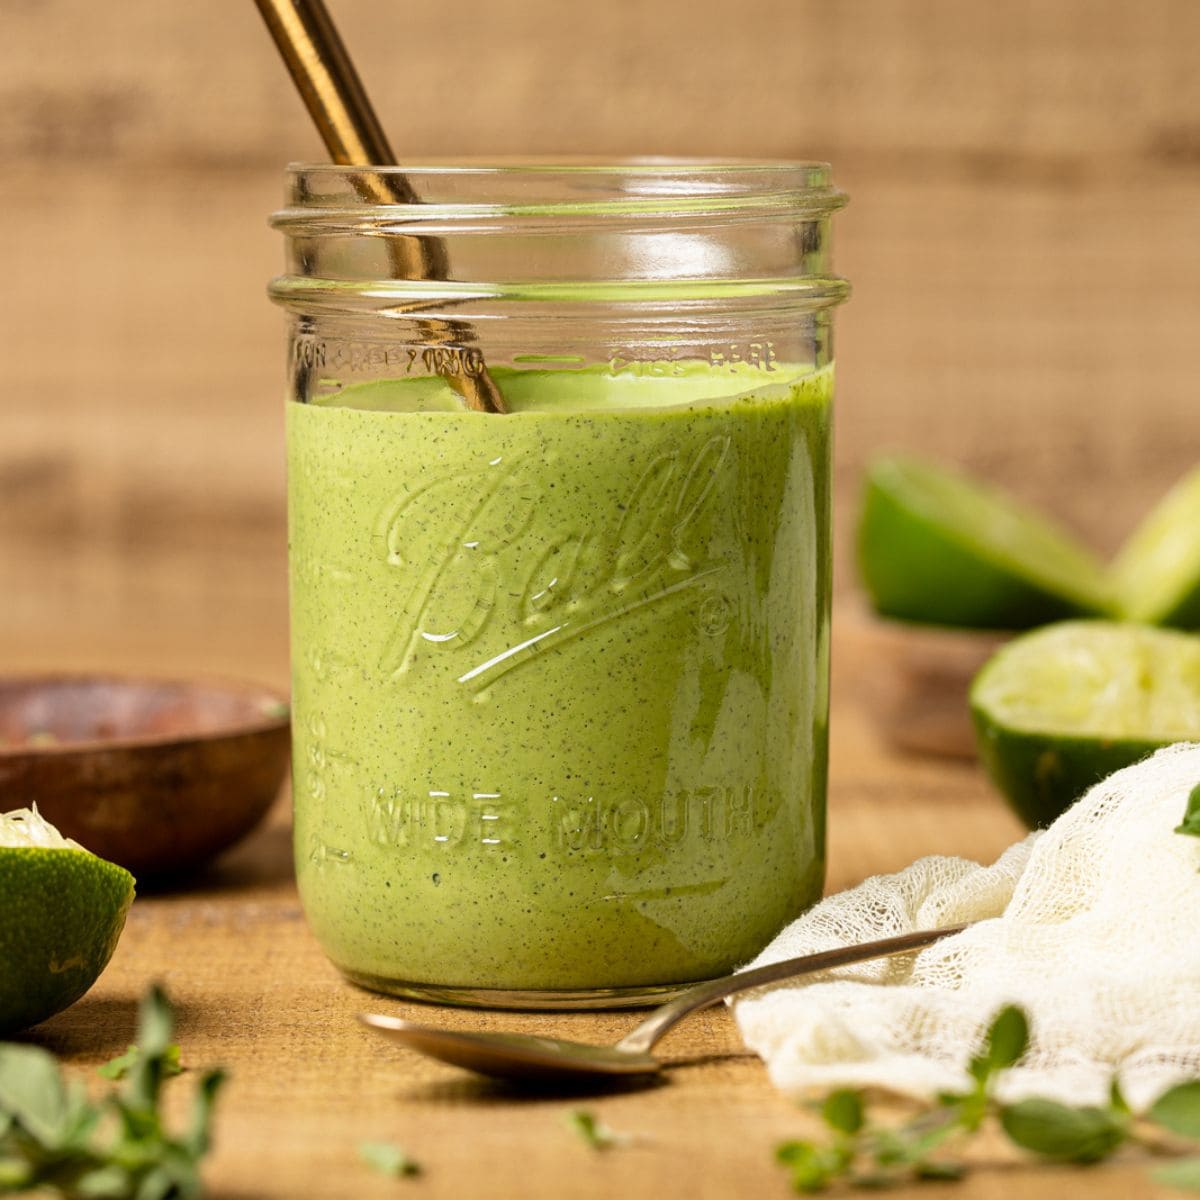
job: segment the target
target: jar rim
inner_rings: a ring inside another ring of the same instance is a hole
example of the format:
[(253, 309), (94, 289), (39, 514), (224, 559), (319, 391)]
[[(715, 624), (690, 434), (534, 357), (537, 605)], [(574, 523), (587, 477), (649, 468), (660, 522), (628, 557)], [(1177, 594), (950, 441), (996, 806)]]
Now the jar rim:
[[(296, 162), (287, 166), (287, 208), (272, 217), (274, 227), (288, 227), (322, 218), (337, 220), (337, 214), (383, 211), (393, 218), (460, 221), (482, 217), (553, 218), (637, 218), (695, 214), (744, 214), (758, 219), (797, 214), (829, 214), (846, 204), (846, 195), (833, 185), (830, 165), (821, 161), (690, 157), (653, 157), (613, 158), (554, 156), (549, 157), (432, 159), (410, 165), (366, 166)], [(387, 180), (405, 180), (406, 187), (389, 196)]]
[(288, 167), (286, 204), (269, 221), (287, 240), (289, 272), (273, 282), (270, 295), (277, 301), (304, 311), (370, 309), (399, 315), (419, 308), (500, 302), (555, 312), (627, 306), (645, 320), (653, 310), (672, 315), (714, 307), (820, 309), (842, 302), (848, 291), (844, 280), (829, 272), (829, 217), (846, 202), (826, 163), (760, 159), (672, 158), (519, 158), (372, 167), (295, 163)]
[(548, 174), (558, 173), (581, 174), (627, 173), (641, 175), (666, 174), (696, 175), (731, 174), (760, 174), (783, 171), (816, 173), (827, 178), (831, 176), (831, 164), (822, 160), (731, 157), (644, 155), (617, 157), (573, 155), (548, 155), (544, 156), (488, 156), (434, 157), (407, 164), (378, 165), (372, 164), (347, 165), (324, 161), (291, 160), (285, 168), (288, 173), (340, 173), (366, 170), (381, 174), (463, 175)]

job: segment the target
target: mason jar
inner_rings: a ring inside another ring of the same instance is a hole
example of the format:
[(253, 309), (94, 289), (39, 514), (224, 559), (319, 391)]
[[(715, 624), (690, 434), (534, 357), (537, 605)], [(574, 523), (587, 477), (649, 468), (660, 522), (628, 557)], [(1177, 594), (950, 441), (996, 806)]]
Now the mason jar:
[(288, 455), (296, 871), (307, 920), (329, 958), (350, 980), (375, 990), (447, 1002), (515, 1007), (578, 1007), (644, 1003), (742, 964), (822, 892), (824, 866), (830, 574), (830, 422), (833, 387), (832, 313), (848, 288), (831, 270), (830, 216), (845, 202), (822, 163), (652, 161), (624, 163), (383, 168), (291, 167), (285, 208), (272, 219), (287, 241), (286, 271), (269, 290), (288, 315)]

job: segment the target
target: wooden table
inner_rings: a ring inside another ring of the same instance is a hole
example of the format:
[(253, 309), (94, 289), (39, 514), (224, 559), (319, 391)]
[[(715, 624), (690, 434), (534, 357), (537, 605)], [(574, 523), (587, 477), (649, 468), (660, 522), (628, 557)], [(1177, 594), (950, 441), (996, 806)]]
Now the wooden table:
[[(785, 1197), (792, 1193), (771, 1156), (777, 1141), (814, 1129), (810, 1116), (774, 1091), (759, 1060), (741, 1048), (734, 1024), (724, 1008), (694, 1017), (663, 1043), (670, 1068), (662, 1086), (586, 1098), (523, 1096), (390, 1046), (354, 1023), (362, 1009), (419, 1014), (450, 1024), (546, 1031), (589, 1040), (615, 1039), (631, 1024), (629, 1014), (463, 1014), (371, 996), (344, 983), (327, 963), (305, 926), (292, 876), (286, 795), (262, 829), (183, 892), (139, 897), (112, 965), (89, 996), (32, 1035), (82, 1072), (125, 1048), (134, 1033), (137, 998), (150, 980), (163, 980), (179, 1009), (178, 1037), (188, 1066), (225, 1064), (233, 1076), (220, 1107), (216, 1148), (207, 1173), (215, 1195), (225, 1197), (491, 1197), (527, 1200), (603, 1197)], [(1023, 832), (971, 764), (899, 757), (887, 750), (867, 720), (860, 698), (871, 666), (845, 622), (835, 644), (830, 889), (845, 888), (871, 873), (898, 869), (921, 854), (944, 853), (990, 859)], [(1155, 1195), (1141, 1165), (1129, 1163), (1088, 1170), (1029, 1167), (995, 1143), (982, 1143), (979, 1166), (966, 1181), (935, 1194), (979, 1200), (1087, 1195), (1101, 1200)], [(357, 1146), (363, 1139), (396, 1141), (425, 1168), (418, 1179), (393, 1181), (360, 1163)], [(601, 1154), (589, 1149), (565, 1123), (568, 1112), (585, 1105), (615, 1129), (637, 1134), (635, 1144)], [(183, 1101), (187, 1078), (171, 1085), (175, 1102)], [(928, 1185), (889, 1194), (933, 1194)]]

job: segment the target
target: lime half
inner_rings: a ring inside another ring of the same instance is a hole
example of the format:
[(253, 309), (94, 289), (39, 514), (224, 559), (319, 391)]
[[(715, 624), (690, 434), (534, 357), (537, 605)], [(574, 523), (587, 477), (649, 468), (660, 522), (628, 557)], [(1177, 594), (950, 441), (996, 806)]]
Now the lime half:
[(1130, 620), (1188, 628), (1200, 628), (1200, 468), (1177, 483), (1134, 532), (1121, 550), (1112, 567), (1119, 612)]
[(0, 814), (0, 910), (5, 915), (0, 927), (0, 1034), (5, 1036), (39, 1022), (74, 1003), (91, 987), (112, 956), (134, 894), (134, 879), (126, 870), (94, 855), (63, 836), (34, 809)]
[(969, 695), (980, 757), (987, 772), (1030, 828), (1050, 823), (1097, 781), (1163, 746), (1180, 741), (1200, 741), (1200, 636), (1142, 626), (1099, 621), (1071, 621), (1049, 626), (1017, 638), (995, 654), (975, 677)]
[(888, 457), (872, 463), (866, 477), (858, 533), (858, 558), (861, 578), (878, 613), (921, 623), (1001, 629), (1024, 628), (1069, 616), (1105, 614), (1109, 608), (1107, 584), (1100, 563), (1071, 536), (1001, 492), (934, 465), (911, 458)]

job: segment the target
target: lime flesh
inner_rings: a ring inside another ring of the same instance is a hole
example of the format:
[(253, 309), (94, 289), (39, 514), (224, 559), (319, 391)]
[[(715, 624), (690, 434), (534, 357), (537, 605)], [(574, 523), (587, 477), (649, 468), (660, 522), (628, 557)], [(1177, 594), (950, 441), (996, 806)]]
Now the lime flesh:
[(1174, 741), (1200, 741), (1200, 636), (1142, 626), (1101, 621), (1074, 621), (1052, 625), (1017, 638), (995, 654), (976, 676), (969, 695), (980, 758), (987, 772), (1021, 818), (1032, 828), (1050, 823), (1097, 781)]
[(1088, 550), (1063, 531), (1003, 493), (938, 466), (912, 458), (892, 457), (874, 461), (866, 476), (858, 532), (859, 574), (878, 613), (921, 623), (996, 629), (1020, 629), (1070, 616), (1106, 614), (1110, 606), (1104, 571)]
[(43, 1020), (74, 1003), (91, 987), (111, 958), (134, 895), (134, 878), (124, 869), (95, 856), (66, 839), (34, 813), (0, 814), (0, 908), (5, 916), (0, 926), (0, 1036), (7, 1036)]
[(1192, 629), (1200, 627), (1200, 472), (1198, 468), (1176, 484), (1134, 532), (1122, 548), (1112, 567), (1119, 612), (1129, 620)]

